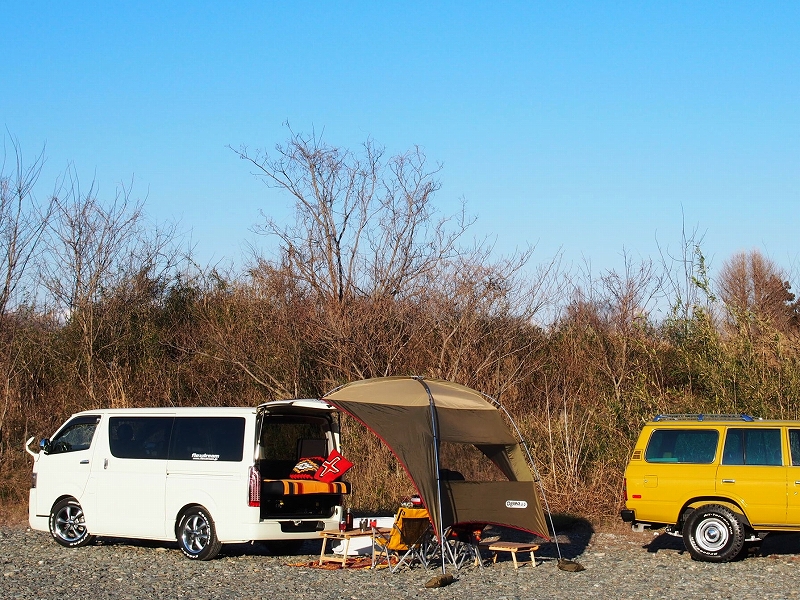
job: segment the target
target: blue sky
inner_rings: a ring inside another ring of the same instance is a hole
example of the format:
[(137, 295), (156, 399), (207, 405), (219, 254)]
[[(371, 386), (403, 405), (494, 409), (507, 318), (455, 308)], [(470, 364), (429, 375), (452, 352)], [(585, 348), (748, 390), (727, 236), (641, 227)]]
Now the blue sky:
[(279, 220), (288, 218), (290, 199), (264, 186), (226, 146), (270, 149), (288, 138), (285, 121), (297, 132), (323, 131), (327, 143), (354, 149), (370, 137), (394, 154), (419, 144), (432, 162), (443, 163), (436, 203), (444, 213), (453, 211), (462, 197), (478, 221), (472, 233), (496, 238), (498, 253), (536, 244), (535, 262), (545, 262), (560, 251), (569, 265), (589, 261), (595, 271), (620, 267), (623, 249), (636, 259), (658, 258), (658, 246), (678, 250), (683, 226), (704, 235), (703, 249), (714, 267), (738, 250), (759, 249), (787, 270), (797, 270), (800, 186), (800, 3), (680, 2), (216, 2), (53, 2), (4, 0), (0, 52), (0, 122), (31, 159), (46, 144), (47, 164), (38, 195), (48, 194), (58, 174), (73, 162), (84, 185), (96, 178), (102, 196), (112, 197), (118, 183), (131, 181), (154, 221), (176, 219), (195, 245), (200, 262), (241, 261), (248, 241), (266, 245), (249, 231), (264, 211)]

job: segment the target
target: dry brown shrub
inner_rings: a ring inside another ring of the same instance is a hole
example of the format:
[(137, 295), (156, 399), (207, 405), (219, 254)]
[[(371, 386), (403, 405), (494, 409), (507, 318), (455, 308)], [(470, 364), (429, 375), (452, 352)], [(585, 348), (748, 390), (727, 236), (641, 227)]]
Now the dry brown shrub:
[(28, 513), (28, 492), (31, 480), (31, 458), (21, 452), (13, 453), (8, 452), (5, 457), (4, 461), (0, 463), (0, 525), (19, 525), (27, 521)]
[(409, 476), (389, 449), (378, 437), (361, 424), (345, 414), (342, 418), (342, 444), (344, 456), (354, 463), (353, 468), (344, 477), (353, 484), (353, 491), (347, 502), (355, 511), (370, 513), (393, 513), (404, 499), (416, 492)]

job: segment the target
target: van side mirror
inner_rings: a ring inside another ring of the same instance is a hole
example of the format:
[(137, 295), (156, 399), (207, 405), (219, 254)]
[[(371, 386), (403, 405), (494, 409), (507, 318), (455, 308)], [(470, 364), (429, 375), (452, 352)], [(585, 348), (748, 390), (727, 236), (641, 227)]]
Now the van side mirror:
[(49, 454), (50, 446), (50, 440), (47, 438), (43, 438), (45, 439), (40, 440), (39, 445), (40, 450), (46, 454)]

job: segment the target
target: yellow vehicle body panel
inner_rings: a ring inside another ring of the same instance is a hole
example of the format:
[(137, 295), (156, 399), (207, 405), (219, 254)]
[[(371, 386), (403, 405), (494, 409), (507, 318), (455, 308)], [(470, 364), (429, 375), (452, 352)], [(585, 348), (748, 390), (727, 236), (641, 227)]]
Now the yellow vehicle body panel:
[(724, 504), (742, 516), (743, 521), (755, 531), (786, 530), (800, 530), (800, 421), (783, 421), (715, 419), (699, 417), (695, 419), (653, 420), (643, 427), (626, 470), (626, 510), (634, 525), (657, 526), (669, 525), (679, 528), (687, 510), (706, 504)]

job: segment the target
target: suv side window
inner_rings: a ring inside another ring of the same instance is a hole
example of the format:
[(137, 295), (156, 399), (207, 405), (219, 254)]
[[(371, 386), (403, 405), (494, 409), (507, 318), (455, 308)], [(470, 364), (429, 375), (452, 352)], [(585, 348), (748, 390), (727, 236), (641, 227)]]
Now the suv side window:
[(242, 460), (243, 454), (245, 419), (240, 417), (176, 417), (174, 424), (169, 454), (169, 460), (220, 461), (231, 461), (238, 462)]
[(800, 430), (796, 429), (789, 429), (789, 439), (792, 463), (793, 466), (800, 466)]
[(719, 435), (717, 430), (679, 429), (660, 429), (653, 432), (647, 446), (645, 457), (646, 462), (661, 462), (707, 464), (712, 463), (715, 458)]
[(173, 417), (111, 417), (109, 421), (109, 445), (112, 455), (119, 458), (144, 459), (166, 459), (170, 432), (172, 428)]
[(67, 424), (62, 430), (57, 433), (51, 441), (48, 450), (47, 454), (57, 454), (77, 451), (86, 450), (90, 447), (100, 416), (82, 416), (74, 419)]
[(780, 429), (744, 429), (730, 428), (727, 432), (723, 454), (722, 465), (747, 465), (778, 466), (782, 465), (781, 438)]

